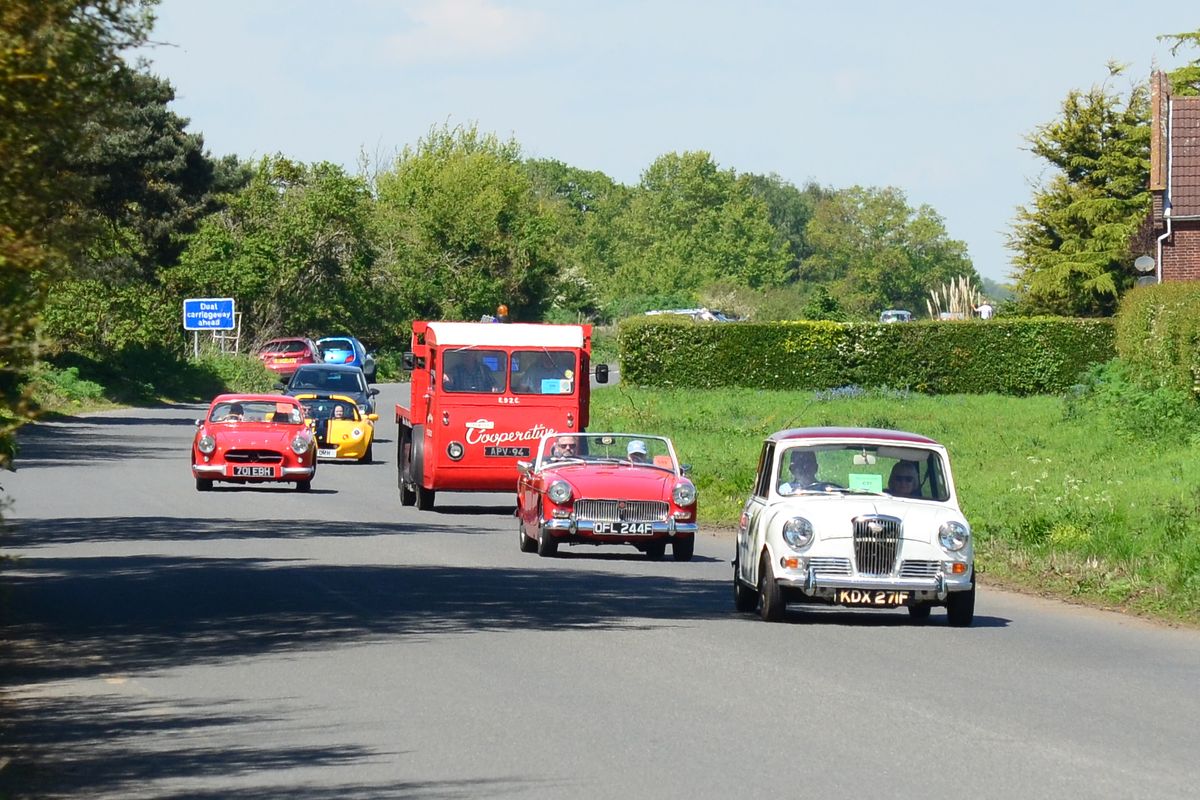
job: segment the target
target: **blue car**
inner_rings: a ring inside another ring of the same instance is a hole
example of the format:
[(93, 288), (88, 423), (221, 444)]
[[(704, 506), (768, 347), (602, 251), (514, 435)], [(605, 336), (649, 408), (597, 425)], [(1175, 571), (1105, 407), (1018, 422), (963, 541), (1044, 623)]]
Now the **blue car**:
[(351, 336), (332, 336), (320, 339), (316, 343), (317, 347), (322, 356), (325, 363), (360, 367), (368, 382), (373, 383), (376, 377), (376, 365), (372, 354), (368, 353), (360, 341)]

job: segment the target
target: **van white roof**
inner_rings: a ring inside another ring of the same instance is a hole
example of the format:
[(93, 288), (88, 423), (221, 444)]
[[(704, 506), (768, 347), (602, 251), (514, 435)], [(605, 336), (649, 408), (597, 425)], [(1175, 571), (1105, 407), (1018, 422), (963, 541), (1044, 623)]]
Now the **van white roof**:
[(582, 348), (584, 339), (583, 327), (578, 325), (553, 325), (541, 324), (495, 323), (432, 322), (427, 325), (439, 346), (478, 347), (496, 346), (504, 347)]

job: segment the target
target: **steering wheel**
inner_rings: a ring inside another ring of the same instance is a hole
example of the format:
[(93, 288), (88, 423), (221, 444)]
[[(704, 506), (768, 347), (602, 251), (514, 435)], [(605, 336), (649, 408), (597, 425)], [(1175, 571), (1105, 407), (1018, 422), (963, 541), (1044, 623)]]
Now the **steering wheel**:
[(844, 489), (841, 485), (831, 482), (819, 481), (807, 485), (802, 488), (806, 491), (826, 491), (836, 489)]

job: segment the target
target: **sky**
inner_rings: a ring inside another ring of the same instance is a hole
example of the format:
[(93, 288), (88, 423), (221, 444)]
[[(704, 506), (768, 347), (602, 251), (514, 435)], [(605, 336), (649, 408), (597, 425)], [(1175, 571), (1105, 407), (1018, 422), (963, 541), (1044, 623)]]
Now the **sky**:
[[(331, 161), (357, 173), (361, 162), (383, 166), (438, 125), (469, 125), (519, 143), (526, 157), (551, 158), (633, 185), (656, 158), (669, 152), (707, 151), (722, 169), (779, 176), (796, 185), (899, 187), (911, 206), (929, 205), (942, 216), (950, 238), (964, 241), (980, 275), (1004, 282), (1012, 272), (1006, 236), (1017, 207), (1030, 202), (1033, 185), (1048, 173), (1027, 150), (1026, 136), (1056, 119), (1069, 92), (1104, 83), (1124, 95), (1155, 68), (1171, 69), (1200, 57), (1200, 50), (1183, 48), (1175, 56), (1157, 36), (1200, 29), (1200, 4), (1179, 2), (968, 2), (799, 2), (748, 0), (732, 2), (485, 0), (161, 0), (151, 46), (137, 53), (176, 87), (175, 112), (189, 119), (212, 154), (256, 158), (277, 153), (305, 162)], [(1123, 76), (1108, 78), (1109, 61), (1129, 65)]]

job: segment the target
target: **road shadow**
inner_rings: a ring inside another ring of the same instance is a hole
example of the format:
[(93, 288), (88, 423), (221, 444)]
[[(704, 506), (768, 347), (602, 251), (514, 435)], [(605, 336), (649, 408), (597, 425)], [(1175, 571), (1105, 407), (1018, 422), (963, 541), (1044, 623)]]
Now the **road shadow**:
[(249, 728), (280, 721), (252, 712), (238, 713), (238, 701), (230, 699), (187, 706), (115, 693), (83, 697), (20, 697), (5, 701), (5, 720), (0, 726), (9, 763), (0, 773), (0, 797), (44, 797), (144, 796), (157, 781), (189, 782), (214, 788), (153, 795), (178, 800), (216, 800), (220, 798), (296, 798), (300, 800), (364, 800), (368, 798), (467, 797), (494, 796), (527, 788), (534, 782), (510, 779), (369, 783), (318, 786), (309, 780), (262, 786), (261, 775), (384, 762), (396, 762), (404, 753), (382, 752), (351, 745), (297, 746), (246, 736)]
[[(948, 627), (945, 608), (934, 608), (927, 621), (914, 621), (905, 608), (889, 609), (849, 609), (841, 607), (795, 604), (789, 604), (781, 624), (857, 627)], [(969, 630), (977, 628), (1007, 628), (1013, 621), (1002, 617), (976, 615), (971, 626), (961, 630)], [(758, 621), (757, 615), (743, 615), (747, 620)]]

